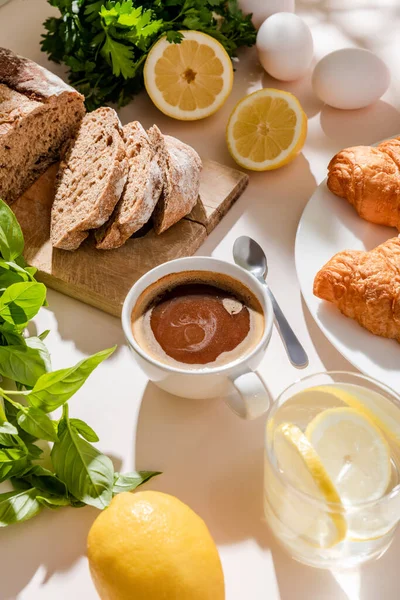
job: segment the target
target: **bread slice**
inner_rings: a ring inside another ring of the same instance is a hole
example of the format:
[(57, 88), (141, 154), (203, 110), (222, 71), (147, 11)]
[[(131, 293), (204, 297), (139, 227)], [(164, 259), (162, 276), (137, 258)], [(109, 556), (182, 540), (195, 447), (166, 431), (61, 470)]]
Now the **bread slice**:
[(191, 212), (197, 201), (199, 192), (202, 163), (200, 157), (194, 149), (175, 138), (161, 133), (157, 126), (153, 125), (148, 131), (149, 137), (157, 153), (160, 166), (164, 175), (163, 191), (153, 213), (153, 225), (156, 233), (160, 234)]
[(83, 96), (60, 79), (42, 67), (30, 60), (19, 56), (4, 48), (0, 48), (0, 197), (10, 204), (23, 194), (30, 186), (51, 164), (59, 159), (61, 149), (66, 140), (75, 135), (85, 111)]
[(50, 238), (53, 246), (67, 250), (75, 250), (88, 235), (88, 230), (98, 228), (108, 220), (123, 191), (128, 176), (128, 164), (120, 121), (115, 111), (110, 108), (103, 107), (85, 116), (75, 139), (70, 142), (65, 151), (57, 177), (55, 198), (52, 209)]
[(148, 135), (140, 123), (136, 121), (123, 127), (127, 156), (129, 164), (129, 172), (127, 182), (121, 198), (110, 219), (95, 235), (97, 241), (96, 248), (101, 249), (110, 249), (119, 247), (124, 244), (127, 239), (149, 221), (162, 190), (163, 178), (156, 153), (151, 144)]

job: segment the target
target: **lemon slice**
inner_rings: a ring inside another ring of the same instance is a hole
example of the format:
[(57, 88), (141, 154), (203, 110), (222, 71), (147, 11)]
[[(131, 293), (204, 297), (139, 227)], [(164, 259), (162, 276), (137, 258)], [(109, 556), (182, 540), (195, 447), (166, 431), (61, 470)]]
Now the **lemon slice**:
[(260, 171), (276, 169), (288, 163), (295, 158), (304, 145), (307, 133), (307, 117), (296, 97), (288, 92), (274, 89), (262, 89), (247, 96), (238, 103), (231, 114), (227, 128), (227, 142), (230, 153), (236, 162), (243, 167), (251, 170)]
[(357, 396), (337, 386), (324, 385), (311, 388), (310, 391), (319, 391), (331, 394), (342, 402), (354, 409), (368, 418), (383, 432), (385, 436), (396, 444), (400, 448), (400, 410), (387, 399), (378, 393), (371, 390), (364, 390), (360, 387), (357, 387)]
[(196, 120), (204, 118), (216, 112), (223, 104), (231, 92), (233, 81), (233, 69), (231, 59), (221, 44), (211, 36), (197, 31), (180, 31), (184, 37), (180, 44), (170, 43), (164, 36), (155, 44), (149, 53), (144, 68), (144, 80), (146, 89), (150, 97), (159, 110), (171, 117), (181, 120)]
[(390, 452), (387, 442), (380, 431), (371, 420), (355, 409), (345, 407), (329, 409), (322, 412), (309, 423), (306, 432), (306, 436), (318, 454), (330, 478), (338, 491), (343, 503), (352, 506), (362, 503), (376, 501), (384, 495), (389, 485), (391, 474)]
[(273, 445), (279, 469), (292, 486), (318, 501), (335, 504), (335, 507), (326, 505), (326, 509), (309, 499), (297, 495), (289, 488), (282, 488), (279, 492), (279, 501), (274, 502), (274, 510), (280, 520), (284, 524), (310, 545), (322, 548), (329, 548), (343, 540), (346, 534), (346, 523), (342, 513), (342, 507), (339, 495), (327, 473), (318, 455), (307, 438), (295, 424), (283, 423), (275, 431)]
[[(363, 485), (369, 484), (372, 491), (374, 486), (374, 477), (379, 478), (379, 471), (382, 470), (382, 480), (378, 482), (377, 492), (372, 492), (372, 497), (362, 496), (361, 501), (372, 500), (372, 504), (353, 511), (347, 516), (348, 526), (348, 538), (353, 541), (369, 541), (377, 539), (391, 532), (399, 521), (400, 517), (400, 494), (390, 495), (379, 502), (373, 503), (374, 496), (383, 495), (390, 486), (391, 473), (390, 450), (381, 432), (385, 434), (387, 438), (397, 444), (397, 449), (400, 449), (400, 430), (397, 409), (380, 395), (371, 391), (362, 395), (362, 390), (357, 390), (357, 397), (347, 391), (334, 386), (321, 386), (312, 388), (312, 391), (321, 391), (330, 393), (335, 397), (348, 405), (350, 409), (343, 408), (335, 410), (351, 410), (361, 418), (368, 421), (375, 432), (378, 431), (378, 448), (378, 453), (382, 461), (381, 466), (377, 465), (375, 476), (372, 471), (376, 460), (379, 460), (375, 454), (372, 446), (366, 450), (359, 447), (360, 456), (369, 477), (364, 479)], [(312, 436), (311, 430), (317, 424), (323, 413), (310, 424), (306, 434)], [(392, 451), (396, 450), (396, 446), (392, 444)], [(332, 448), (327, 452), (331, 455), (333, 451)], [(315, 442), (315, 437), (309, 438)], [(335, 438), (335, 452), (337, 443)], [(326, 466), (328, 473), (330, 467)], [(338, 489), (343, 493), (338, 484)], [(357, 485), (357, 479), (353, 482)], [(321, 446), (318, 451), (322, 452)]]

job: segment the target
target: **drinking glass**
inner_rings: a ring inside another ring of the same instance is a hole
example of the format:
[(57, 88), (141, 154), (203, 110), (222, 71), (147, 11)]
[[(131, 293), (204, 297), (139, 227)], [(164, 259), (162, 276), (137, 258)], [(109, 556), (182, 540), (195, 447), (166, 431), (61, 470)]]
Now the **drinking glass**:
[(368, 560), (380, 557), (391, 544), (400, 516), (400, 397), (392, 390), (368, 377), (344, 372), (331, 372), (308, 376), (287, 388), (274, 404), (269, 414), (266, 428), (264, 506), (266, 519), (275, 537), (296, 560), (311, 566), (322, 568), (351, 568)]

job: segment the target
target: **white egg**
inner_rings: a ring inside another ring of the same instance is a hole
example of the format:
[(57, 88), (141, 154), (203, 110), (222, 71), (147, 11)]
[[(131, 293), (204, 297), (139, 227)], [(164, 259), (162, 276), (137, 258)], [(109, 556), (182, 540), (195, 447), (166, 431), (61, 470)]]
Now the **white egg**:
[(288, 12), (292, 13), (295, 12), (295, 0), (239, 0), (239, 6), (245, 14), (251, 13), (253, 14), (252, 21), (257, 29), (269, 16), (278, 12)]
[(294, 14), (281, 12), (271, 16), (262, 24), (258, 32), (256, 43), (259, 59), (265, 70), (276, 79), (287, 81), (295, 80), (305, 75), (310, 66), (313, 56), (313, 41), (310, 29), (302, 19)]
[(365, 107), (377, 101), (388, 89), (390, 82), (390, 73), (388, 68), (378, 56), (368, 50), (355, 48), (346, 48), (331, 53), (320, 60), (315, 68), (312, 79), (312, 83), (315, 94), (325, 103), (335, 108), (344, 109), (357, 109)]

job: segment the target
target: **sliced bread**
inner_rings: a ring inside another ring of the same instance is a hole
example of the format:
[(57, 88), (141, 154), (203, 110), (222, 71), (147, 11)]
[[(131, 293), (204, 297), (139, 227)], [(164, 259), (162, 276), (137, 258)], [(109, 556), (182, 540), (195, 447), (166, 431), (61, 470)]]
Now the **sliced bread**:
[(0, 48), (0, 198), (10, 203), (17, 199), (46, 170), (48, 166), (59, 159), (61, 148), (66, 140), (75, 135), (85, 111), (83, 96), (47, 70), (30, 60), (19, 56), (4, 48)]
[(163, 178), (156, 153), (151, 144), (148, 135), (140, 123), (136, 121), (123, 126), (127, 157), (129, 164), (129, 175), (122, 196), (115, 209), (109, 221), (99, 230), (95, 234), (98, 249), (108, 249), (117, 248), (124, 244), (127, 239), (149, 221), (162, 190)]
[(54, 247), (66, 250), (75, 250), (88, 235), (89, 230), (101, 227), (109, 218), (122, 194), (128, 176), (128, 166), (121, 124), (115, 110), (104, 107), (86, 115), (83, 119), (75, 139), (68, 144), (61, 162), (56, 184), (56, 193), (51, 215), (51, 242)]
[(156, 151), (161, 169), (164, 174), (163, 191), (153, 213), (153, 225), (156, 233), (160, 234), (191, 212), (197, 201), (199, 192), (202, 163), (200, 157), (194, 149), (175, 138), (161, 133), (157, 126), (153, 125), (148, 131), (149, 137)]

